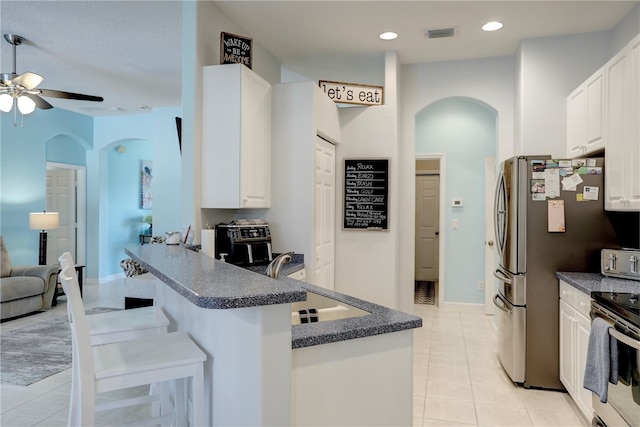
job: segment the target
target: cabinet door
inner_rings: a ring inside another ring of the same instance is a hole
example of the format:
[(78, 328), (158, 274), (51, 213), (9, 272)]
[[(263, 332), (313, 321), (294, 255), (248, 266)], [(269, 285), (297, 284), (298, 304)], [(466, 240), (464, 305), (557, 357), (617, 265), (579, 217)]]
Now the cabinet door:
[(628, 132), (629, 132), (628, 143), (625, 150), (627, 162), (624, 172), (628, 201), (628, 210), (640, 211), (640, 35), (629, 44), (629, 58), (628, 63), (629, 71), (628, 75), (629, 79), (629, 83)]
[(574, 349), (573, 324), (574, 322), (575, 310), (564, 301), (560, 299), (560, 332), (560, 380), (570, 394), (574, 397), (575, 391), (575, 384)]
[(607, 130), (605, 164), (605, 209), (610, 210), (640, 210), (640, 170), (638, 166), (638, 159), (640, 155), (640, 110), (638, 98), (640, 97), (640, 84), (638, 83), (640, 72), (638, 49), (640, 42), (640, 36), (637, 37), (607, 63), (606, 91), (607, 95)]
[(567, 99), (567, 157), (572, 158), (583, 156), (583, 148), (586, 138), (586, 94), (585, 87), (582, 85), (569, 95)]
[(589, 154), (604, 149), (604, 78), (604, 67), (601, 68), (585, 82), (586, 99), (585, 116), (585, 137), (584, 141), (585, 147), (585, 154)]
[(575, 315), (575, 393), (573, 394), (575, 402), (587, 419), (591, 419), (593, 414), (592, 403), (592, 392), (583, 387), (583, 381), (586, 364), (588, 345), (591, 325), (589, 319), (579, 314)]
[(269, 207), (270, 191), (270, 151), (271, 129), (271, 94), (270, 85), (249, 70), (243, 68), (241, 114), (241, 150), (240, 159), (241, 163), (240, 170), (240, 208), (264, 208)]
[(605, 110), (604, 106), (605, 84), (605, 67), (602, 67), (590, 77), (567, 97), (567, 156), (571, 158), (581, 157), (604, 149), (605, 137)]

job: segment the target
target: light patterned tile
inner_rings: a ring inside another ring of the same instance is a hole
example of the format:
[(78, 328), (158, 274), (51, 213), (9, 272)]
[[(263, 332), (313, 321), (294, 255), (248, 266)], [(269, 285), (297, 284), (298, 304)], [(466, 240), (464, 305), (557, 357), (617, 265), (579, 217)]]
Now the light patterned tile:
[(445, 379), (430, 378), (427, 379), (426, 392), (426, 396), (434, 398), (457, 399), (473, 401), (473, 394), (471, 384), (467, 381), (456, 381)]
[(433, 398), (427, 397), (425, 401), (424, 416), (425, 418), (455, 422), (459, 423), (474, 424), (476, 423), (476, 416), (474, 402), (471, 400)]
[(573, 412), (569, 412), (529, 408), (527, 410), (532, 421), (534, 427), (588, 427), (592, 424), (586, 421), (582, 416)]
[(424, 415), (425, 401), (425, 397), (415, 396), (413, 398), (413, 416), (422, 418)]
[(14, 413), (10, 412), (8, 413), (3, 413), (0, 417), (0, 425), (10, 427), (20, 427), (33, 426), (39, 423), (47, 420), (42, 418), (32, 417), (27, 416)]
[(464, 427), (477, 426), (477, 424), (472, 424), (455, 422), (451, 421), (431, 419), (426, 417), (423, 421), (423, 426), (426, 427)]
[(514, 407), (500, 404), (496, 405), (477, 403), (476, 408), (479, 426), (488, 427), (528, 427), (533, 425), (526, 408), (522, 407)]
[(571, 402), (571, 398), (569, 394), (565, 392), (539, 390), (519, 388), (518, 390), (527, 408), (536, 409), (542, 409), (553, 412), (572, 412)]

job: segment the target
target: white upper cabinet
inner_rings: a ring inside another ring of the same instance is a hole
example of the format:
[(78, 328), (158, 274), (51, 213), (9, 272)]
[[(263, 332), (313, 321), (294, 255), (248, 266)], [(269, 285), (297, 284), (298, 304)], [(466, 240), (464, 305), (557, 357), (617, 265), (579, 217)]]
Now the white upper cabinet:
[(604, 95), (605, 85), (605, 67), (602, 67), (575, 90), (567, 98), (567, 157), (571, 158), (582, 157), (603, 150), (605, 145), (605, 113)]
[(640, 57), (639, 53), (640, 35), (638, 35), (623, 49), (606, 64), (606, 105), (607, 135), (605, 147), (605, 209), (615, 211), (640, 211)]
[(253, 71), (241, 64), (228, 64), (203, 67), (203, 87), (202, 184), (202, 208), (270, 208), (270, 182), (271, 120), (271, 86)]

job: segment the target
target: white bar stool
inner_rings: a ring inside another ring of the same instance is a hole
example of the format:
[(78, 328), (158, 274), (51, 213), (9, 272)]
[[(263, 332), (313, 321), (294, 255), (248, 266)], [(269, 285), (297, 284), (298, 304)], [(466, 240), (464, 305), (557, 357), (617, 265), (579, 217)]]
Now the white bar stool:
[[(166, 395), (162, 400), (161, 416), (148, 421), (152, 423), (165, 422), (170, 418), (173, 425), (187, 425), (198, 426), (203, 424), (204, 416), (204, 398), (203, 365), (207, 357), (187, 335), (181, 332), (164, 334), (160, 336), (95, 346), (92, 345), (87, 318), (79, 291), (74, 265), (70, 254), (66, 252), (59, 258), (61, 271), (60, 276), (67, 299), (69, 320), (72, 332), (73, 358), (72, 389), (68, 425), (77, 426), (95, 425), (95, 412), (99, 411), (129, 406), (158, 400), (158, 396), (144, 396), (100, 405), (96, 405), (96, 394), (104, 392), (160, 382), (176, 380), (176, 395), (174, 403), (174, 413), (168, 413), (169, 400)], [(186, 382), (191, 379), (192, 420), (187, 421), (187, 391)], [(136, 421), (135, 425), (140, 425), (140, 421)]]

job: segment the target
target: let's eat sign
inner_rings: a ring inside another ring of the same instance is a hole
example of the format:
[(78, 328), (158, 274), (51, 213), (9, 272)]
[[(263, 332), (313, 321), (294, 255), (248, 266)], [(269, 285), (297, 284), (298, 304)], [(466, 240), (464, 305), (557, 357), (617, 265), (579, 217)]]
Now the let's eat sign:
[(377, 86), (333, 81), (319, 80), (319, 87), (336, 103), (363, 105), (369, 106), (384, 105), (383, 86)]

